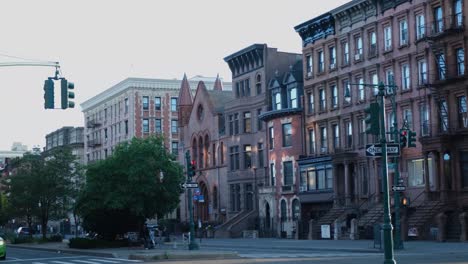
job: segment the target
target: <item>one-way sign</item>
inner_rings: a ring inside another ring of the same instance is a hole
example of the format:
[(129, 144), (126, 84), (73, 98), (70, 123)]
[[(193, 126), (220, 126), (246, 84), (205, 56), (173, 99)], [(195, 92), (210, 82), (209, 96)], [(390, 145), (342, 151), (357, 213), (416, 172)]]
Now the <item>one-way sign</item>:
[(191, 182), (189, 183), (184, 183), (182, 186), (185, 188), (198, 188), (198, 184), (195, 182)]
[(392, 186), (392, 190), (395, 192), (401, 192), (406, 190), (406, 187), (404, 186)]
[[(366, 156), (371, 157), (382, 156), (382, 145), (380, 144), (367, 144), (366, 147)], [(387, 144), (387, 155), (390, 157), (400, 156), (400, 148), (399, 144)]]

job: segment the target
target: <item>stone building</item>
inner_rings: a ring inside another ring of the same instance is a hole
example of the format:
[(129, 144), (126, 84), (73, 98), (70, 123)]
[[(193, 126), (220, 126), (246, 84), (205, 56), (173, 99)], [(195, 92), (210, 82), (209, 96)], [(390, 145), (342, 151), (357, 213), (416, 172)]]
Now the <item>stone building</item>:
[(180, 137), (181, 143), (179, 147), (179, 159), (180, 163), (187, 167), (187, 163), (185, 159), (186, 151), (190, 154), (191, 159), (196, 165), (196, 176), (190, 181), (198, 183), (198, 188), (193, 194), (196, 199), (187, 196), (186, 192), (182, 195), (180, 207), (182, 219), (187, 219), (188, 213), (187, 201), (193, 201), (194, 207), (194, 220), (205, 225), (223, 223), (226, 219), (226, 209), (228, 201), (227, 192), (228, 191), (226, 177), (227, 172), (226, 151), (226, 140), (224, 116), (224, 108), (226, 103), (232, 100), (232, 91), (224, 91), (221, 81), (218, 76), (212, 88), (208, 89), (203, 81), (199, 81), (193, 100), (190, 86), (185, 75), (179, 93), (179, 115)]
[(45, 153), (55, 148), (63, 146), (68, 146), (72, 149), (72, 154), (76, 156), (78, 162), (83, 165), (84, 163), (84, 127), (63, 127), (59, 129), (46, 135), (46, 145), (44, 149)]
[[(350, 229), (351, 218), (358, 218), (358, 224), (364, 232), (382, 220), (382, 179), (380, 158), (366, 158), (365, 149), (366, 144), (378, 142), (376, 138), (365, 133), (366, 126), (364, 109), (375, 100), (375, 88), (359, 84), (375, 84), (382, 83), (399, 86), (394, 94), (396, 109), (392, 109), (391, 96), (386, 97), (387, 132), (394, 128), (393, 119), (397, 119), (397, 129), (406, 128), (417, 133), (416, 148), (403, 148), (398, 167), (389, 167), (389, 185), (405, 185), (407, 190), (402, 195), (410, 202), (403, 212), (402, 236), (406, 237), (410, 228), (410, 235), (428, 239), (432, 233), (440, 239), (466, 239), (466, 207), (465, 190), (468, 185), (468, 122), (466, 102), (467, 90), (464, 49), (467, 32), (464, 19), (467, 7), (463, 0), (390, 0), (386, 1), (354, 0), (295, 27), (303, 42), (304, 79), (306, 138), (306, 155), (298, 160), (301, 173), (299, 192), (303, 220), (316, 219), (315, 231), (322, 224), (329, 224), (343, 237)], [(398, 169), (403, 182), (394, 182), (394, 175)], [(388, 140), (394, 141), (396, 136), (388, 135)], [(319, 238), (320, 232), (314, 232), (314, 236)], [(349, 90), (351, 97), (345, 97)]]

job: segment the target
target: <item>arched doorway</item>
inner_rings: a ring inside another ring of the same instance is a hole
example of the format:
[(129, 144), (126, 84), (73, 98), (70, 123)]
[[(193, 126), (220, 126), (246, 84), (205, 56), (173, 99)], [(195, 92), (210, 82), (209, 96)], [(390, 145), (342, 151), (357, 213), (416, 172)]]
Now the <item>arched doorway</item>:
[(271, 227), (271, 216), (270, 207), (267, 201), (265, 204), (265, 229), (269, 230)]
[[(203, 223), (209, 221), (209, 212), (208, 208), (209, 202), (209, 193), (207, 185), (203, 182), (199, 182), (199, 188), (200, 192), (199, 199), (194, 203), (196, 203), (197, 215), (197, 221), (199, 220)], [(202, 195), (203, 199), (201, 201), (201, 197)]]

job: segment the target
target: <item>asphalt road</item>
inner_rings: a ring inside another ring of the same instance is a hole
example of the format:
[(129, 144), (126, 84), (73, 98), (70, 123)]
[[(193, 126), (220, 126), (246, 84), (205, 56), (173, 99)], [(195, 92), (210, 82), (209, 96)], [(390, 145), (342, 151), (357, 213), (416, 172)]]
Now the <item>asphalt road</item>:
[(43, 251), (13, 248), (7, 248), (7, 256), (6, 260), (0, 262), (0, 264), (130, 264), (142, 261), (129, 260), (113, 258), (105, 258), (90, 256), (83, 255), (65, 254), (62, 253)]

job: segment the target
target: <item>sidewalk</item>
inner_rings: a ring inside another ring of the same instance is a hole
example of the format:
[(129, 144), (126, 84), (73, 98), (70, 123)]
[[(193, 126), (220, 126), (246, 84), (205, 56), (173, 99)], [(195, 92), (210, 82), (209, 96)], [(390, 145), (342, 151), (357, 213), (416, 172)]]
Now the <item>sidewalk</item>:
[[(311, 253), (316, 252), (336, 252), (359, 253), (381, 253), (381, 250), (373, 248), (373, 241), (369, 240), (302, 240), (280, 239), (261, 238), (259, 239), (203, 239), (201, 243), (197, 240), (201, 249), (197, 250), (189, 251), (186, 245), (172, 242), (159, 245), (154, 249), (146, 250), (141, 247), (109, 248), (107, 249), (70, 249), (66, 241), (60, 243), (30, 244), (8, 245), (8, 247), (53, 251), (72, 254), (90, 255), (100, 257), (109, 257), (144, 260), (173, 259), (218, 259), (235, 258), (239, 257), (237, 251), (241, 251), (246, 249), (253, 250), (283, 250), (283, 252), (292, 251), (302, 251)], [(451, 254), (464, 253), (468, 252), (468, 243), (452, 242), (440, 243), (432, 241), (408, 241), (403, 244), (406, 249), (395, 251), (395, 255), (430, 254)]]

